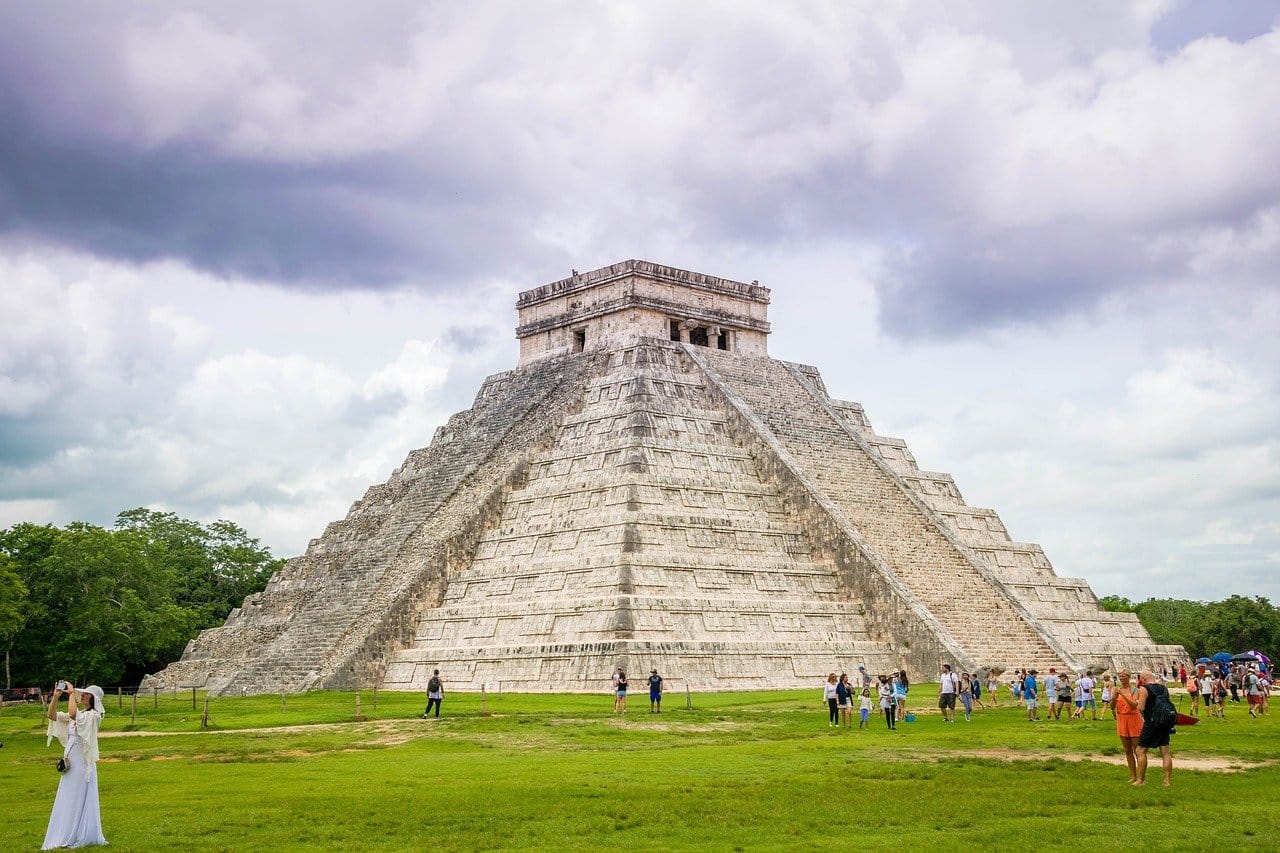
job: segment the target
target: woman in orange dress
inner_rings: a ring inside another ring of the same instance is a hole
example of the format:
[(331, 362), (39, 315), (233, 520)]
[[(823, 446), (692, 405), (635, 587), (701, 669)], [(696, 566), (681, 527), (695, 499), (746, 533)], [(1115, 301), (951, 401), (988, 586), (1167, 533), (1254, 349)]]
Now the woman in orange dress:
[(1131, 674), (1126, 670), (1121, 670), (1118, 674), (1118, 685), (1113, 689), (1111, 707), (1116, 720), (1117, 732), (1124, 748), (1126, 761), (1130, 774), (1131, 785), (1138, 781), (1136, 765), (1135, 747), (1143, 726), (1143, 718), (1137, 707), (1137, 686), (1131, 683)]

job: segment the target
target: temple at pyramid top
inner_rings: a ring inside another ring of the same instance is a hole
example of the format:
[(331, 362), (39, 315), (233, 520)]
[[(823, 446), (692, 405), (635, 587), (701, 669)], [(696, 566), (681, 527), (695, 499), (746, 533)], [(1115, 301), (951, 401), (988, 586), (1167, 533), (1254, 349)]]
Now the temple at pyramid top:
[(629, 260), (580, 274), (522, 292), (517, 301), (521, 366), (548, 357), (613, 348), (643, 338), (661, 338), (755, 356), (767, 356), (769, 289), (754, 282), (749, 284), (640, 260)]

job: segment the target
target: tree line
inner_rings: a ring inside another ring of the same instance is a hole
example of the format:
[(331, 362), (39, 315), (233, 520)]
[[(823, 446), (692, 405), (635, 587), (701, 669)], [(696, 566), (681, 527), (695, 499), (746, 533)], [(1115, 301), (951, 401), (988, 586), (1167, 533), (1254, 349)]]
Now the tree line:
[(1108, 596), (1099, 600), (1105, 610), (1133, 612), (1157, 643), (1182, 645), (1194, 658), (1210, 656), (1218, 652), (1238, 653), (1249, 650), (1258, 650), (1271, 657), (1280, 651), (1280, 610), (1264, 597), (1246, 597), (1234, 595), (1220, 601), (1206, 602), (1176, 599), (1149, 599), (1138, 604), (1119, 596)]
[(0, 531), (0, 645), (5, 657), (5, 687), (47, 685), (64, 676), (80, 684), (86, 677), (103, 684), (131, 684), (178, 658), (189, 640), (204, 628), (221, 625), (247, 595), (259, 591), (284, 563), (233, 522), (221, 520), (205, 525), (168, 513), (139, 508), (121, 512), (110, 529), (77, 521), (62, 527), (21, 523)]

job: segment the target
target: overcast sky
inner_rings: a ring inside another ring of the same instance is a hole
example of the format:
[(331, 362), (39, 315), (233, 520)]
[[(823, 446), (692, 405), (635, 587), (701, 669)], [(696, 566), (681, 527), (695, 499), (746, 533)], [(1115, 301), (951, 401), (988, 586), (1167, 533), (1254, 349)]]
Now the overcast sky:
[(110, 523), (118, 511), (143, 504), (203, 520), (231, 518), (283, 555), (294, 555), (471, 399), (485, 375), (514, 366), (516, 292), (580, 271), (636, 257), (772, 287), (773, 356), (818, 365), (833, 396), (862, 402), (878, 432), (905, 438), (922, 468), (951, 472), (969, 503), (998, 510), (1015, 539), (1042, 543), (1060, 575), (1085, 577), (1099, 595), (1213, 597), (1280, 592), (1280, 2), (1063, 2), (864, 2), (267, 3), (221, 0), (204, 4), (0, 3), (0, 527), (21, 521)]

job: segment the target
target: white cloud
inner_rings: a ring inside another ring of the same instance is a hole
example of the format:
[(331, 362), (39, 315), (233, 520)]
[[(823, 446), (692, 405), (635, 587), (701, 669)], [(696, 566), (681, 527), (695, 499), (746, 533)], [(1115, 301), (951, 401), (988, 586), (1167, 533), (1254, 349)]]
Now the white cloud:
[[(1280, 79), (1280, 30), (1227, 40), (1200, 30), (1158, 46), (1152, 33), (1182, 7), (1173, 2), (838, 4), (563, 3), (538, 6), (382, 4), (382, 12), (230, 2), (199, 8), (86, 9), (57, 30), (15, 8), (0, 12), (0, 69), (18, 79), (35, 152), (84, 148), (84, 158), (0, 179), (0, 198), (15, 206), (0, 252), (0, 316), (22, 318), (0, 337), (0, 508), (0, 512), (107, 520), (125, 506), (151, 503), (203, 518), (226, 513), (286, 552), (294, 552), (470, 399), (485, 374), (514, 364), (514, 293), (567, 273), (637, 256), (774, 286), (774, 354), (819, 365), (833, 394), (866, 402), (873, 424), (907, 438), (923, 466), (953, 470), (966, 497), (999, 508), (1016, 537), (1041, 540), (1063, 573), (1089, 577), (1102, 592), (1195, 589), (1204, 560), (1259, 590), (1272, 590), (1280, 448), (1280, 293), (1280, 89), (1258, 82)], [(301, 270), (287, 288), (240, 278), (243, 269)], [(96, 260), (55, 246), (173, 260), (140, 265)], [(151, 178), (133, 205), (120, 203), (121, 176)]]
[[(8, 394), (0, 418), (0, 522), (89, 520), (108, 524), (120, 510), (136, 505), (155, 506), (206, 520), (227, 514), (284, 553), (295, 553), (370, 485), (385, 478), (410, 450), (427, 444), (436, 426), (476, 388), (445, 389), (456, 366), (463, 376), (504, 368), (510, 345), (491, 347), (479, 335), (492, 319), (489, 287), (472, 296), (425, 297), (411, 294), (306, 294), (218, 281), (166, 264), (142, 268), (114, 265), (70, 255), (51, 255), (46, 263), (0, 257), (7, 283), (2, 299), (29, 319), (0, 343), (6, 381), (43, 383), (34, 404)], [(468, 331), (458, 352), (447, 342), (456, 323)]]

